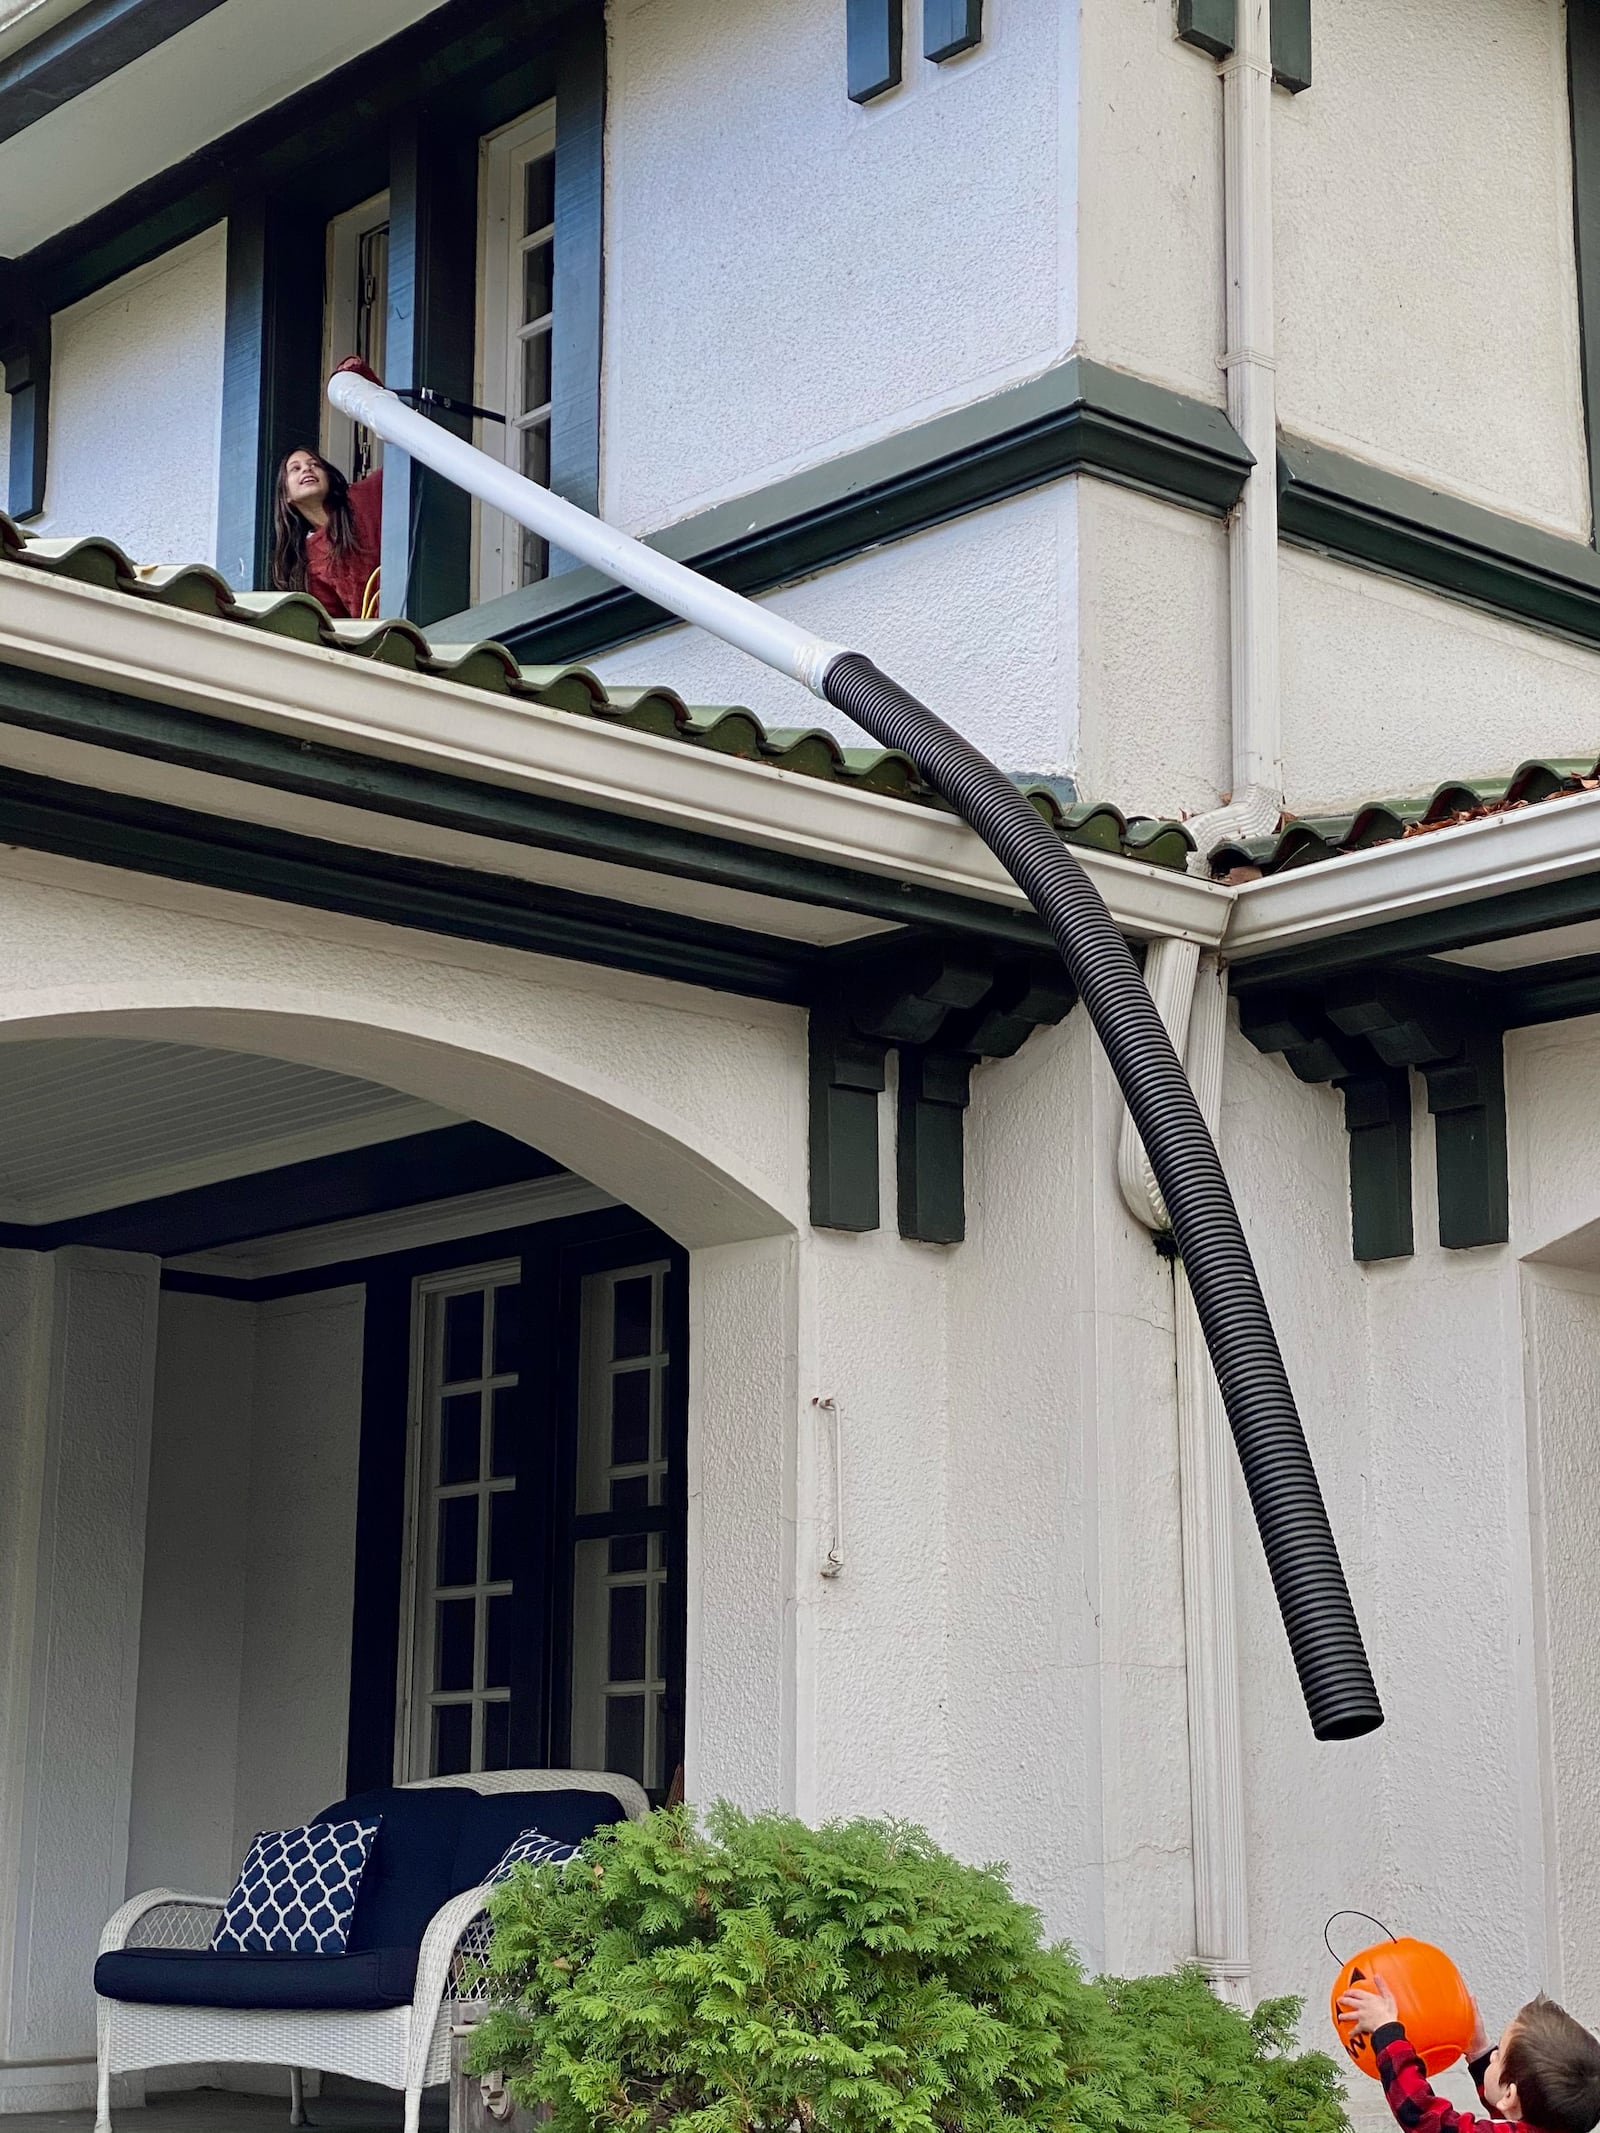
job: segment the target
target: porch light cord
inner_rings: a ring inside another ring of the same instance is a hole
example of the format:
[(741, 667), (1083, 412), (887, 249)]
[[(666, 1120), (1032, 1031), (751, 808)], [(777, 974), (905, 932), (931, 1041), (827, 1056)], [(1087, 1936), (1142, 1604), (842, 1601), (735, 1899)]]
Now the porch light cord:
[(1324, 1742), (1358, 1737), (1381, 1726), (1383, 1715), (1306, 1440), (1246, 1240), (1212, 1139), (1176, 1051), (1110, 912), (1077, 858), (1004, 773), (863, 655), (824, 641), (619, 532), (399, 404), (393, 395), (347, 372), (329, 381), (329, 397), (341, 410), (563, 550), (809, 687), (888, 747), (901, 751), (987, 844), (1045, 921), (1105, 1049), (1150, 1160), (1174, 1232), (1223, 1399), (1314, 1734)]

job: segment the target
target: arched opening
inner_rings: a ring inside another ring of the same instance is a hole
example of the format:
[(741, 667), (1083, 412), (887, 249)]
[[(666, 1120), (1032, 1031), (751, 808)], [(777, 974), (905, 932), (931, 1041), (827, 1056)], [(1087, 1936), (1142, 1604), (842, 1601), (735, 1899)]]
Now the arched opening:
[[(30, 1824), (17, 1948), (32, 1980), (40, 2061), (93, 2053), (87, 1949), (122, 1895), (157, 1884), (223, 1894), (254, 1831), (303, 1821), (361, 1785), (503, 1767), (617, 1769), (662, 1799), (676, 1780), (737, 1792), (739, 1752), (718, 1730), (719, 1698), (762, 1730), (759, 1696), (782, 1702), (776, 1678), (745, 1694), (783, 1636), (780, 1513), (726, 1559), (689, 1491), (692, 1465), (790, 1457), (793, 1385), (751, 1359), (789, 1354), (792, 1216), (743, 1152), (754, 1140), (687, 1089), (695, 1054), (648, 1004), (572, 987), (466, 1002), (460, 972), (441, 969), (438, 996), (321, 984), (304, 968), (289, 983), (251, 974), (16, 992), (0, 1025), (0, 1349), (27, 1498), (0, 1512), (0, 1601), (38, 1623), (38, 1693), (1, 1699), (27, 1767)], [(733, 1618), (718, 1585), (770, 1594), (771, 1625)]]

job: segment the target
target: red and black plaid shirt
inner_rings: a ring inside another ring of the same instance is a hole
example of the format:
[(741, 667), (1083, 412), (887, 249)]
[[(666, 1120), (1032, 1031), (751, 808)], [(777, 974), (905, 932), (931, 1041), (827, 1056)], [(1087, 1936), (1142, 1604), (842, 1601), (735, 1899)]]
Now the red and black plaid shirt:
[[(1397, 2022), (1383, 2025), (1373, 2032), (1372, 2042), (1386, 2098), (1397, 2123), (1409, 2133), (1473, 2133), (1490, 2122), (1503, 2122), (1483, 2093), (1483, 2080), (1490, 2055), (1486, 2053), (1468, 2065), (1488, 2118), (1459, 2111), (1432, 2090), (1422, 2064), (1407, 2039), (1402, 2025)], [(1537, 2133), (1537, 2129), (1528, 2126), (1524, 2133)]]

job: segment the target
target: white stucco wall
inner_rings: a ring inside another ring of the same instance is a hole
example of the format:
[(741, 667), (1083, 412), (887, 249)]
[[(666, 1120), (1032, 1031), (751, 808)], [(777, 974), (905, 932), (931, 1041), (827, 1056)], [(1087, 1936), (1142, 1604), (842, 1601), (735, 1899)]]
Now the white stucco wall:
[(1510, 773), (1528, 757), (1594, 756), (1597, 745), (1594, 709), (1600, 655), (1562, 640), (1326, 558), (1284, 548), (1280, 574), (1285, 782), (1289, 811), (1305, 813), (1355, 804), (1378, 794), (1429, 793), (1448, 778)]
[(1064, 23), (1077, 16), (1081, 38), (1079, 113), (1079, 337), (1087, 354), (1218, 404), (1223, 402), (1222, 92), (1214, 60), (1175, 38), (1175, 12), (1166, 0), (1084, 0), (1062, 11)]
[(8, 1635), (0, 1646), (0, 2047), (0, 2112), (76, 2106), (93, 2090), (94, 2008), (87, 1954), (123, 1894), (128, 1842), (156, 1321), (157, 1263), (129, 1254), (73, 1249), (47, 1255), (8, 1250), (0, 1256), (0, 1586)]
[(608, 152), (604, 487), (606, 514), (632, 531), (655, 526), (1037, 371), (1071, 346), (1075, 332), (1076, 10), (1029, 0), (990, 10), (978, 51), (941, 67), (922, 60), (915, 11), (907, 19), (905, 85), (862, 109), (847, 101), (843, 11), (830, 0), (800, 0), (776, 18), (759, 0), (619, 0), (612, 6)]
[(1586, 532), (1588, 511), (1576, 296), (1563, 0), (1416, 0), (1399, 10), (1380, 0), (1344, 0), (1317, 12), (1312, 90), (1274, 101), (1275, 212), (1279, 415), (1283, 425), (1565, 532)]
[[(1072, 774), (1078, 756), (1077, 667), (1078, 484), (1068, 481), (1000, 504), (869, 553), (765, 597), (762, 604), (833, 640), (862, 650), (961, 727), (1008, 768)], [(871, 745), (857, 728), (804, 689), (698, 630), (676, 629), (620, 648), (591, 662), (609, 682), (666, 684), (696, 703), (744, 703), (774, 729), (824, 727), (852, 746)]]
[(102, 534), (119, 542), (135, 562), (210, 562), (215, 551), (225, 291), (225, 225), (219, 225), (57, 315), (53, 327), (50, 440), (45, 512), (28, 530), (53, 535)]

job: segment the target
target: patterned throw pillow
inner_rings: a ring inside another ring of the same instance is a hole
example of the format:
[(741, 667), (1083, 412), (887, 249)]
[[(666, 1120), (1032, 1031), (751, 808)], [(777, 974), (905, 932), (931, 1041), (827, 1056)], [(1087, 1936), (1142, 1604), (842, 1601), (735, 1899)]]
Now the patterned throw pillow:
[(214, 1952), (261, 1954), (342, 1955), (359, 1885), (381, 1817), (320, 1823), (257, 1834), (209, 1944)]
[(535, 1866), (552, 1863), (565, 1865), (579, 1855), (579, 1845), (548, 1837), (535, 1826), (522, 1831), (508, 1847), (498, 1864), (487, 1878), (487, 1885), (496, 1885), (508, 1879), (517, 1864), (525, 1862)]

